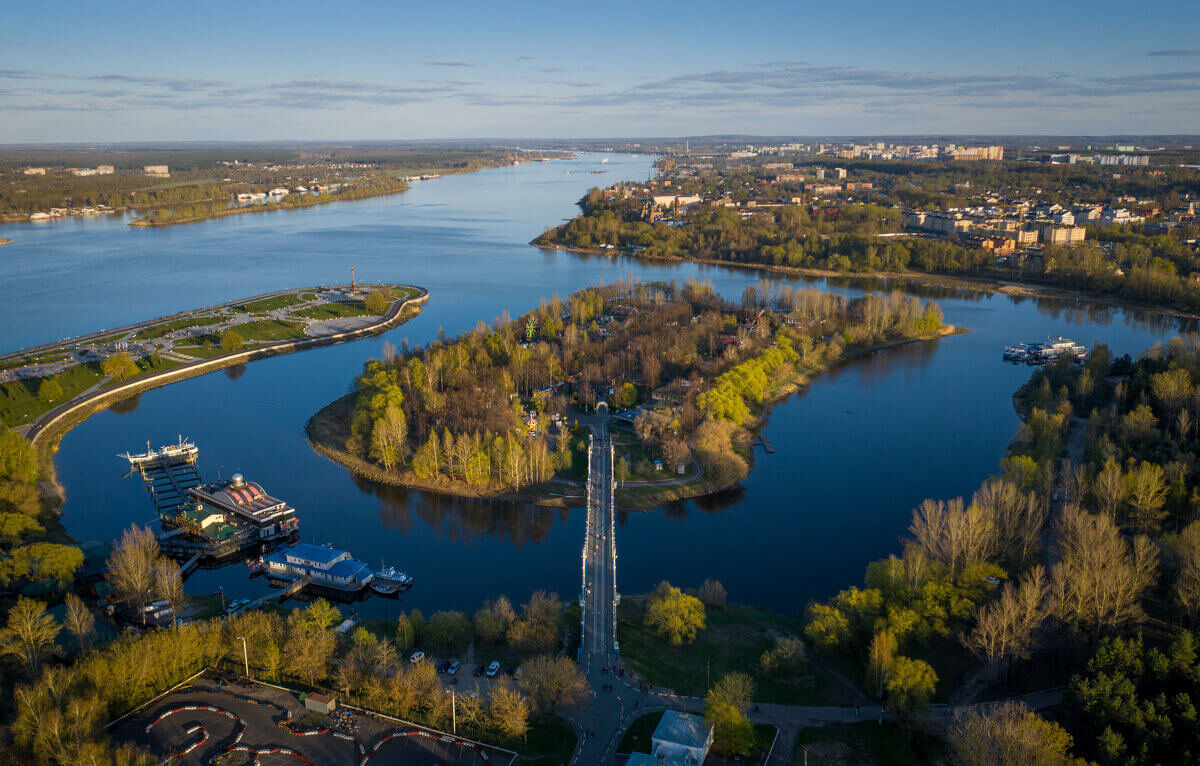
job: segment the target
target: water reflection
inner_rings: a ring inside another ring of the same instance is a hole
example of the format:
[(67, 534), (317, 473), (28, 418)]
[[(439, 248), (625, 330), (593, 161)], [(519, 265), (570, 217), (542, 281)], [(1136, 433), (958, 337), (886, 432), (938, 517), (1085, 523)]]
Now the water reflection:
[(567, 519), (572, 510), (542, 508), (531, 504), (506, 501), (471, 499), (376, 483), (356, 476), (353, 481), (359, 489), (379, 498), (379, 518), (384, 527), (409, 534), (419, 522), (428, 527), (436, 538), (460, 545), (471, 546), (487, 538), (504, 541), (519, 549), (527, 544), (545, 541), (553, 528)]
[(231, 380), (237, 380), (245, 374), (247, 370), (247, 365), (243, 363), (234, 365), (224, 368), (224, 374)]
[(141, 394), (136, 394), (109, 405), (108, 410), (117, 414), (125, 415), (130, 414), (136, 411), (141, 401)]

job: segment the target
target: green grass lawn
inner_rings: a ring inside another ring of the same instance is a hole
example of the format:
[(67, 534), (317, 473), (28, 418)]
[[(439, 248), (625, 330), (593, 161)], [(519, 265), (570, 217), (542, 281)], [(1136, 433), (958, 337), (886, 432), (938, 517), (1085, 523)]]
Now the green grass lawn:
[(369, 314), (361, 300), (348, 303), (326, 303), (292, 312), (294, 316), (303, 317), (316, 320), (321, 320), (365, 315)]
[(198, 358), (211, 358), (230, 352), (218, 344), (214, 345), (181, 347), (176, 345), (173, 350), (177, 353)]
[[(234, 326), (232, 329), (246, 341), (271, 341), (304, 337), (304, 324), (300, 322), (285, 322), (274, 320), (258, 320)], [(212, 341), (219, 344), (220, 338), (213, 336), (204, 336), (205, 343)]]
[(302, 296), (296, 292), (267, 298), (257, 301), (237, 305), (232, 308), (241, 313), (267, 312), (298, 304), (304, 300)]
[(629, 754), (634, 752), (649, 753), (651, 746), (651, 738), (665, 711), (656, 711), (637, 718), (626, 731), (617, 749), (619, 754)]
[[(137, 377), (148, 374), (159, 372), (179, 366), (184, 363), (159, 355), (151, 357), (142, 357), (134, 360), (139, 372), (133, 377)], [(106, 388), (127, 382), (133, 378), (122, 380), (110, 380), (102, 385)]]
[[(573, 726), (567, 721), (557, 716), (537, 716), (532, 719), (528, 735), (528, 739), (521, 761), (543, 764), (547, 766), (556, 766), (569, 763), (574, 752), (578, 739)], [(523, 751), (518, 747), (518, 753)]]
[(873, 720), (868, 722), (849, 724), (838, 723), (800, 729), (791, 761), (792, 766), (804, 766), (806, 749), (810, 764), (838, 763), (849, 764), (868, 764), (872, 766), (919, 766), (923, 764), (940, 762), (946, 753), (944, 743), (921, 734), (911, 741), (907, 740), (894, 722), (886, 722), (881, 726)]
[(228, 317), (218, 316), (208, 316), (204, 317), (189, 317), (162, 323), (145, 328), (134, 335), (134, 340), (153, 339), (162, 337), (176, 330), (192, 327), (208, 326), (226, 321)]
[(756, 702), (809, 705), (839, 705), (848, 701), (844, 691), (818, 668), (810, 666), (807, 672), (792, 679), (764, 674), (759, 663), (761, 655), (773, 645), (776, 637), (801, 635), (803, 625), (798, 621), (752, 607), (736, 606), (707, 610), (707, 626), (692, 644), (676, 647), (644, 625), (644, 600), (627, 596), (620, 605), (618, 630), (623, 664), (634, 669), (642, 679), (656, 686), (663, 686), (685, 696), (705, 696), (709, 677), (714, 681), (726, 673), (737, 671), (751, 674), (756, 686)]
[(92, 362), (85, 364), (75, 365), (52, 377), (60, 384), (63, 390), (63, 396), (50, 403), (44, 402), (37, 397), (37, 391), (44, 378), (18, 381), (0, 386), (0, 422), (9, 427), (20, 425), (65, 402), (102, 380), (103, 376), (98, 363)]

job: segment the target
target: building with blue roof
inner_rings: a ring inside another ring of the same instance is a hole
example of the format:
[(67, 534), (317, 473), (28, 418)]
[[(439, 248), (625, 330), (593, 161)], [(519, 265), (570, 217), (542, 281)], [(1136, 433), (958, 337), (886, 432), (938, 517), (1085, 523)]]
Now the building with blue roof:
[(352, 558), (348, 552), (330, 547), (301, 543), (288, 548), (279, 550), (262, 557), (268, 575), (291, 579), (307, 577), (315, 584), (350, 591), (360, 590), (369, 584), (374, 574), (366, 563)]

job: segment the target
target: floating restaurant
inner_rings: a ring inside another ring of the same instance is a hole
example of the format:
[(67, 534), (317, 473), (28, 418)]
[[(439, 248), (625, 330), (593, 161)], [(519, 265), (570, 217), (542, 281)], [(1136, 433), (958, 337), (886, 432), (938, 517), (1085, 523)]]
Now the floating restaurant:
[(307, 578), (310, 583), (339, 590), (355, 592), (360, 591), (371, 583), (374, 574), (366, 563), (352, 558), (348, 552), (325, 546), (300, 543), (289, 548), (278, 550), (263, 557), (263, 562), (268, 576), (291, 580)]
[(229, 480), (204, 483), (197, 468), (199, 451), (194, 444), (180, 440), (178, 444), (138, 454), (121, 454), (140, 475), (157, 513), (160, 527), (158, 538), (163, 553), (183, 559), (197, 557), (212, 560), (224, 559), (264, 544), (270, 544), (295, 537), (299, 523), (294, 509), (285, 502), (267, 494), (259, 484), (246, 481), (241, 474), (234, 474)]

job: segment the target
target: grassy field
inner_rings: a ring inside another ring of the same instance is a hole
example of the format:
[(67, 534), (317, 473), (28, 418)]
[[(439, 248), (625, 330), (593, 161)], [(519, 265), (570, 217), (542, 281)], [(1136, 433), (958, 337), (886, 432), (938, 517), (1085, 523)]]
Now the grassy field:
[(244, 313), (267, 312), (285, 308), (302, 302), (302, 295), (295, 293), (290, 293), (271, 297), (249, 303), (240, 304), (233, 307), (233, 310)]
[(204, 317), (190, 317), (166, 322), (143, 329), (134, 335), (134, 340), (156, 339), (164, 336), (176, 330), (192, 327), (206, 326), (226, 321), (226, 317), (218, 316), (208, 316)]
[(652, 735), (662, 718), (664, 711), (656, 711), (637, 718), (626, 731), (617, 749), (619, 754), (630, 754), (635, 752), (650, 753)]
[(944, 743), (925, 736), (919, 736), (911, 742), (906, 739), (895, 723), (887, 721), (881, 726), (874, 720), (868, 722), (849, 724), (838, 723), (801, 729), (791, 761), (791, 766), (804, 766), (806, 749), (810, 764), (860, 764), (874, 766), (919, 766), (923, 764), (941, 762), (945, 755)]
[(528, 762), (556, 766), (569, 763), (574, 752), (578, 739), (573, 726), (565, 720), (557, 716), (538, 716), (531, 720), (527, 743), (521, 759), (523, 763)]
[(293, 312), (294, 316), (302, 317), (317, 320), (322, 320), (355, 316), (363, 316), (369, 313), (361, 300), (348, 303), (326, 303)]
[(177, 353), (202, 359), (215, 357), (227, 353), (229, 351), (218, 344), (214, 345), (187, 347), (175, 347), (174, 350)]
[(626, 597), (620, 605), (618, 631), (623, 662), (647, 682), (672, 689), (679, 694), (689, 696), (705, 696), (709, 678), (715, 680), (726, 673), (737, 671), (751, 674), (757, 689), (755, 700), (760, 702), (807, 705), (838, 705), (848, 701), (845, 692), (826, 675), (814, 666), (794, 678), (777, 677), (761, 671), (760, 658), (777, 637), (801, 635), (802, 624), (789, 618), (752, 607), (738, 606), (707, 610), (707, 626), (692, 644), (675, 647), (644, 624), (644, 600), (639, 597)]
[[(300, 322), (286, 322), (274, 320), (259, 320), (235, 326), (231, 328), (246, 341), (269, 341), (299, 338), (304, 337), (304, 324)], [(219, 344), (220, 339), (214, 336), (204, 336), (205, 343), (211, 341)]]
[(81, 393), (104, 378), (98, 363), (92, 362), (71, 367), (60, 373), (51, 377), (61, 385), (64, 395), (53, 402), (47, 404), (37, 397), (38, 388), (46, 378), (13, 382), (0, 387), (0, 422), (10, 427), (22, 424)]

